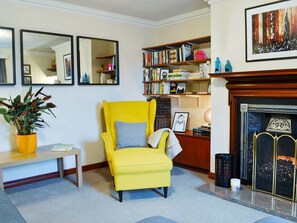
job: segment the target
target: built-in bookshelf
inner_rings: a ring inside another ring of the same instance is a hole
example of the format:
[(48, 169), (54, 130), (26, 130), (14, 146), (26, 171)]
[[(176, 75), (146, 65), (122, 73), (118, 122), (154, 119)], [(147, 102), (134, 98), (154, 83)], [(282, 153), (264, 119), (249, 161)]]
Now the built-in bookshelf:
[(210, 36), (203, 37), (167, 44), (143, 48), (143, 73), (144, 95), (159, 95), (163, 96), (172, 95), (210, 95), (210, 76), (209, 78), (211, 60), (210, 57)]

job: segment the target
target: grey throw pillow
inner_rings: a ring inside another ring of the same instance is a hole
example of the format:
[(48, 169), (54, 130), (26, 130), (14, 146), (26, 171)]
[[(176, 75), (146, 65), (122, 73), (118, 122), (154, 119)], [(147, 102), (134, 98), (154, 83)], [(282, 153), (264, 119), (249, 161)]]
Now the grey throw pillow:
[(133, 147), (145, 147), (147, 146), (146, 131), (146, 122), (132, 123), (117, 121), (115, 123), (116, 127), (117, 145), (118, 149), (122, 148)]

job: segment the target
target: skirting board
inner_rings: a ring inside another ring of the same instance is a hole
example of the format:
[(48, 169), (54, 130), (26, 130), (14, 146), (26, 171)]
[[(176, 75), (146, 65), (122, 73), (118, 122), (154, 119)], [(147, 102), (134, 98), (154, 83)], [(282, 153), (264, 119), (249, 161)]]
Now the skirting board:
[[(4, 182), (4, 188), (10, 188), (23, 185), (41, 181), (59, 177), (58, 172), (51, 172), (53, 173), (49, 173), (36, 176), (29, 177), (6, 182)], [(86, 165), (82, 167), (82, 172), (87, 171), (99, 168), (108, 166), (108, 162), (106, 161), (104, 162)], [(77, 173), (75, 168), (71, 168), (71, 169), (64, 170), (64, 176)]]
[(209, 172), (208, 177), (209, 178), (215, 180), (215, 173), (211, 172)]

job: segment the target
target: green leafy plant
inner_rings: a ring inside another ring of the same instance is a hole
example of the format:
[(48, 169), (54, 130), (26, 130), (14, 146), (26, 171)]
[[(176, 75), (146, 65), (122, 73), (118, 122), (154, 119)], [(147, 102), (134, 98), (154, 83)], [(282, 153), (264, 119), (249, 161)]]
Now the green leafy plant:
[(32, 134), (34, 130), (38, 131), (38, 128), (42, 128), (46, 125), (49, 126), (44, 120), (41, 116), (43, 112), (44, 113), (55, 116), (51, 109), (57, 106), (48, 100), (52, 97), (43, 93), (42, 94), (43, 87), (39, 89), (36, 93), (32, 93), (32, 87), (30, 87), (22, 102), (21, 95), (16, 96), (13, 100), (11, 97), (9, 99), (5, 98), (0, 98), (0, 114), (4, 116), (5, 121), (11, 125), (15, 126), (19, 135), (27, 135)]

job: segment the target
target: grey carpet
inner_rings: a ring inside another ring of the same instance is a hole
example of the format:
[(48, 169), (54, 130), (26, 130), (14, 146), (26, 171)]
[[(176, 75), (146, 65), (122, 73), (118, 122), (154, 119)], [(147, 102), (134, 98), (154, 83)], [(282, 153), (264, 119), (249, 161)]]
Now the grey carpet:
[(6, 194), (15, 205), (28, 223), (49, 223), (53, 222), (66, 223), (91, 223), (95, 222), (104, 223), (134, 223), (153, 216), (161, 216), (182, 223), (217, 223), (221, 222), (228, 223), (234, 222), (251, 223), (271, 215), (236, 204), (198, 191), (198, 187), (210, 181), (206, 175), (179, 168), (175, 166), (172, 172), (172, 184), (168, 192), (168, 198), (166, 199), (162, 196), (163, 190), (156, 189), (140, 190), (124, 192), (122, 204), (118, 200), (118, 196), (113, 187), (112, 180), (108, 168), (102, 168), (83, 173), (84, 185), (82, 188), (77, 188), (72, 182), (75, 176), (71, 175), (68, 179), (54, 179), (26, 185), (6, 190)]
[(11, 202), (7, 197), (2, 190), (1, 188), (0, 191), (0, 223), (25, 223), (25, 221), (17, 209)]

